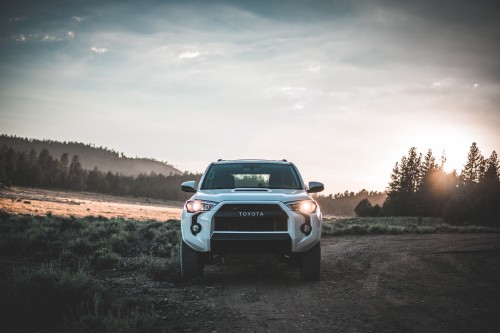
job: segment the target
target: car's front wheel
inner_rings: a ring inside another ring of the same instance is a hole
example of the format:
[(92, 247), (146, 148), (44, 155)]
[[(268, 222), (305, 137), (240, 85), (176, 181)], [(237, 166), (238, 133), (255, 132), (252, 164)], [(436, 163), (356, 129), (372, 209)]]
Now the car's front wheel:
[(204, 269), (204, 259), (202, 253), (199, 252), (192, 249), (181, 239), (180, 258), (181, 274), (184, 279), (188, 280), (203, 275)]
[(304, 281), (317, 281), (320, 279), (321, 263), (321, 246), (319, 241), (315, 246), (310, 249), (302, 254), (300, 265), (301, 279)]

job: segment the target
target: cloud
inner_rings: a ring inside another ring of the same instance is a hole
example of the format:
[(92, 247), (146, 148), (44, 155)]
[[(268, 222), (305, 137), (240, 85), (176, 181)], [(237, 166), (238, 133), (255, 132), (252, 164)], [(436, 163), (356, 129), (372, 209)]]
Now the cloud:
[(23, 18), (19, 17), (12, 17), (8, 19), (8, 22), (11, 23), (19, 22), (24, 20)]
[(307, 67), (308, 72), (317, 73), (321, 71), (321, 65), (317, 63), (309, 63)]
[(108, 52), (108, 49), (107, 48), (92, 46), (90, 47), (90, 51), (91, 51), (98, 54), (103, 54)]
[(23, 34), (18, 34), (20, 35), (14, 35), (13, 38), (15, 41), (20, 42), (25, 42), (27, 41), (27, 37)]
[(201, 54), (200, 52), (196, 51), (185, 51), (180, 54), (179, 54), (178, 58), (181, 59), (193, 59), (198, 58)]
[(306, 92), (306, 88), (302, 87), (293, 87), (285, 86), (287, 87), (282, 87), (278, 89), (279, 92), (283, 94), (291, 96), (300, 95), (304, 94)]
[[(255, 125), (260, 134), (272, 130), (279, 136), (300, 130), (307, 124), (314, 124), (318, 145), (312, 153), (331, 152), (331, 154), (369, 156), (390, 163), (382, 168), (382, 175), (372, 174), (370, 169), (359, 172), (386, 183), (392, 163), (411, 146), (420, 143), (410, 135), (433, 123), (438, 128), (445, 124), (466, 124), (483, 130), (498, 141), (500, 68), (498, 46), (498, 21), (491, 20), (494, 10), (483, 16), (484, 7), (458, 0), (456, 5), (450, 7), (427, 0), (406, 2), (395, 6), (393, 0), (374, 0), (369, 2), (321, 1), (303, 2), (296, 0), (276, 4), (266, 1), (239, 2), (229, 1), (199, 2), (194, 4), (177, 1), (149, 2), (148, 11), (135, 2), (72, 2), (59, 11), (55, 1), (49, 0), (6, 13), (5, 19), (23, 14), (26, 20), (4, 25), (3, 40), (7, 51), (0, 54), (0, 76), (6, 87), (18, 87), (9, 91), (0, 89), (0, 110), (10, 110), (9, 101), (19, 101), (18, 109), (32, 110), (39, 109), (48, 114), (55, 109), (67, 110), (65, 103), (86, 103), (82, 113), (121, 119), (123, 131), (104, 129), (88, 134), (78, 132), (77, 121), (55, 117), (43, 127), (46, 136), (59, 135), (64, 127), (72, 137), (89, 142), (106, 142), (117, 148), (143, 145), (140, 155), (163, 157), (157, 149), (143, 141), (129, 139), (132, 129), (142, 137), (160, 135), (163, 142), (171, 142), (166, 158), (186, 164), (185, 152), (175, 144), (186, 121), (202, 136), (217, 133), (213, 139), (221, 154), (231, 155), (236, 144), (241, 153), (249, 155), (259, 150), (271, 158), (285, 155), (307, 165), (308, 160), (300, 156), (303, 139), (293, 137), (291, 145), (283, 146), (278, 142), (270, 142), (265, 135), (246, 134), (232, 119), (246, 116), (245, 127)], [(355, 162), (348, 158), (340, 162), (325, 161), (324, 168), (332, 170)], [(34, 107), (26, 106), (35, 93), (49, 97)], [(145, 110), (144, 125), (137, 129), (137, 110)], [(44, 36), (57, 37), (60, 42), (40, 43)], [(331, 189), (357, 185), (332, 182)], [(213, 152), (207, 151), (196, 160), (212, 159)], [(227, 144), (227, 137), (238, 137), (233, 146)], [(202, 171), (191, 165), (185, 165), (187, 170)], [(65, 119), (68, 125), (52, 127)], [(381, 188), (367, 183), (359, 186)], [(30, 98), (11, 98), (22, 94)], [(372, 148), (364, 150), (367, 141)], [(116, 138), (118, 146), (110, 141)]]
[(57, 36), (48, 35), (50, 34), (45, 34), (42, 38), (41, 40), (44, 41), (54, 41), (61, 40), (56, 37)]

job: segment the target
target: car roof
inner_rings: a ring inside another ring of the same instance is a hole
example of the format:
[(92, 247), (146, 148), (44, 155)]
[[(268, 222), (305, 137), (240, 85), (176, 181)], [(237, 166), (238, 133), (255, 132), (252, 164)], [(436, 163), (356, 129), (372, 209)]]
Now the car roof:
[(270, 163), (277, 164), (275, 163), (282, 164), (290, 164), (292, 163), (284, 159), (280, 160), (276, 160), (256, 159), (246, 159), (226, 160), (220, 159), (213, 163), (216, 164), (221, 164), (240, 163)]

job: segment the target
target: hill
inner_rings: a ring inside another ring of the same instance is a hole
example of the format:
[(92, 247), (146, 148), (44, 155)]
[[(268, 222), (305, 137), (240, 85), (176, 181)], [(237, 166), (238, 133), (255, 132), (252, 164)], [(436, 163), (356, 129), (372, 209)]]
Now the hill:
[(71, 156), (78, 155), (83, 169), (90, 170), (97, 166), (99, 170), (107, 172), (118, 173), (127, 176), (137, 176), (140, 174), (149, 174), (153, 172), (157, 174), (170, 175), (178, 175), (183, 173), (167, 163), (148, 158), (134, 158), (128, 157), (123, 154), (104, 147), (96, 147), (95, 145), (76, 142), (62, 142), (50, 140), (43, 140), (24, 138), (14, 136), (0, 135), (0, 146), (5, 145), (11, 147), (17, 151), (29, 151), (33, 148), (38, 154), (42, 149), (46, 148), (54, 158), (60, 158), (62, 154), (67, 153)]

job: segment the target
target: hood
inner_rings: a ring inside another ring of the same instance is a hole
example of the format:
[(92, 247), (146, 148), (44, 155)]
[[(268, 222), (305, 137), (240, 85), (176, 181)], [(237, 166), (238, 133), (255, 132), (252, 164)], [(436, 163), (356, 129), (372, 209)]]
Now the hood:
[(194, 197), (195, 199), (215, 202), (228, 201), (273, 201), (288, 202), (301, 200), (309, 198), (307, 192), (303, 190), (273, 189), (247, 189), (239, 188), (230, 190), (226, 189), (210, 190), (201, 190), (196, 193)]

